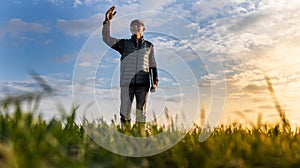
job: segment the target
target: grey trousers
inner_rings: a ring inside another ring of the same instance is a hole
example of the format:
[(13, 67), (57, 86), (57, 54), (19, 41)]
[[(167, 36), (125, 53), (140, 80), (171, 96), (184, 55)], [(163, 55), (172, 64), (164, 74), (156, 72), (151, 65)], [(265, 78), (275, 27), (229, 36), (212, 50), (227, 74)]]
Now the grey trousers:
[(132, 103), (135, 96), (136, 99), (136, 122), (145, 122), (146, 118), (146, 104), (148, 95), (149, 87), (150, 86), (133, 86), (131, 85), (128, 87), (129, 86), (125, 87), (126, 86), (121, 87), (121, 103), (120, 110), (121, 122), (131, 121), (131, 111)]

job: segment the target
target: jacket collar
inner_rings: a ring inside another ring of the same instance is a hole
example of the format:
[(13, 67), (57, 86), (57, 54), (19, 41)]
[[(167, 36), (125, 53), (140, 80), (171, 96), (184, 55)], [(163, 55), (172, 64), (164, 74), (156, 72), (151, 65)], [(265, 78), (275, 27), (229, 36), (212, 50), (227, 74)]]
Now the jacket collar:
[[(137, 35), (132, 35), (131, 38), (132, 41), (136, 42), (136, 37), (135, 36)], [(139, 40), (139, 42), (140, 44), (144, 42), (144, 40), (143, 35)]]

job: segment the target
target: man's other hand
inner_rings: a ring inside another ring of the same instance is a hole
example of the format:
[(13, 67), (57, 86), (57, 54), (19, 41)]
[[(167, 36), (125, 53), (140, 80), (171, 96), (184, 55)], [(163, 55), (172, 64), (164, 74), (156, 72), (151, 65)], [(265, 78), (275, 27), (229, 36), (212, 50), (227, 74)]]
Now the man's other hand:
[(158, 87), (158, 82), (154, 82), (156, 83), (152, 85), (150, 89), (151, 94), (152, 93), (155, 92), (157, 87)]

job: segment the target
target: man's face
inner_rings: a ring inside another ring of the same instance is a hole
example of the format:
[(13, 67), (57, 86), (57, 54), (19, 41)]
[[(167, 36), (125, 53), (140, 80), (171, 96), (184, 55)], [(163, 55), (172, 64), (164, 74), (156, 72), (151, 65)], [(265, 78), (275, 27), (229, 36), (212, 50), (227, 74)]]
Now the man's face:
[(130, 28), (131, 33), (135, 35), (138, 34), (143, 34), (143, 33), (145, 29), (143, 25), (138, 23), (135, 23), (131, 25)]

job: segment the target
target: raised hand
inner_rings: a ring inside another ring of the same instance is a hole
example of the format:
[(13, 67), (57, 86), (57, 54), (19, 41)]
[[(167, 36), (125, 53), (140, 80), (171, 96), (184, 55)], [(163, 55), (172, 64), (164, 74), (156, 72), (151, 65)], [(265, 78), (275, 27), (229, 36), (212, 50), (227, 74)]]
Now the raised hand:
[(117, 12), (115, 10), (114, 12), (115, 6), (113, 6), (111, 7), (110, 8), (106, 13), (105, 17), (105, 21), (109, 21), (114, 17)]

